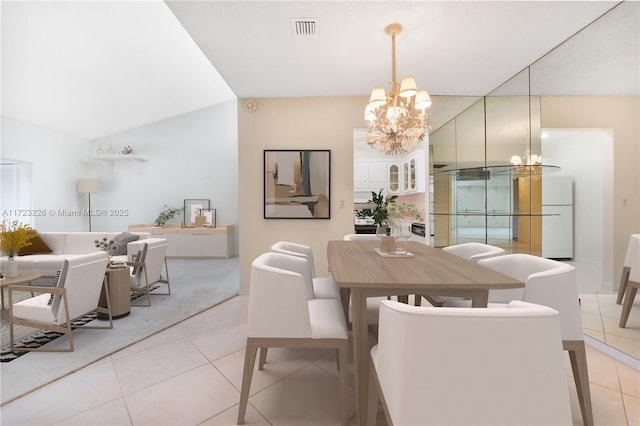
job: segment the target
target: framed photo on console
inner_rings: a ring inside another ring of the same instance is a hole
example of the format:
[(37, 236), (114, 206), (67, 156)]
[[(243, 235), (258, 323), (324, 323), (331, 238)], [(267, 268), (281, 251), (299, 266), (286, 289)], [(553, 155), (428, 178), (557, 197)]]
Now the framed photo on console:
[(206, 199), (184, 199), (184, 221), (185, 225), (190, 226), (195, 226), (195, 217), (200, 215), (200, 211), (204, 209), (206, 210), (210, 209), (210, 200)]
[(207, 227), (215, 228), (216, 226), (216, 209), (201, 209), (200, 211), (200, 215), (206, 217), (204, 226)]
[(263, 211), (265, 219), (330, 219), (330, 180), (331, 150), (264, 150), (264, 200)]

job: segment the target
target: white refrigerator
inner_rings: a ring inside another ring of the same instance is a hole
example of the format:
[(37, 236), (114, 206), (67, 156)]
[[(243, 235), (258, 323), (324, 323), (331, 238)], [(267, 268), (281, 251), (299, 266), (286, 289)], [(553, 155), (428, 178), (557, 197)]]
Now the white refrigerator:
[(573, 178), (570, 176), (548, 176), (542, 176), (542, 257), (556, 259), (569, 259), (573, 258)]

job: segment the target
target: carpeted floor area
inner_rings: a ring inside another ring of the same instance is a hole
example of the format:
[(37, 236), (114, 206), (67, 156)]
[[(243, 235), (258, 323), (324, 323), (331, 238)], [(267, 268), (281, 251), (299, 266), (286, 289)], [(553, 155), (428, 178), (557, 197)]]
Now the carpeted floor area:
[[(113, 330), (78, 329), (74, 331), (74, 339), (75, 351), (66, 353), (38, 352), (31, 352), (10, 362), (0, 364), (1, 381), (0, 388), (1, 405), (66, 375), (207, 309), (238, 294), (239, 288), (238, 257), (225, 260), (195, 259), (170, 259), (168, 263), (172, 294), (168, 296), (157, 295), (152, 297), (152, 307), (133, 307), (130, 315), (114, 321)], [(59, 347), (68, 346), (67, 337), (62, 337), (49, 342), (46, 346)], [(2, 347), (6, 343), (3, 336)], [(164, 288), (158, 290), (163, 293)]]

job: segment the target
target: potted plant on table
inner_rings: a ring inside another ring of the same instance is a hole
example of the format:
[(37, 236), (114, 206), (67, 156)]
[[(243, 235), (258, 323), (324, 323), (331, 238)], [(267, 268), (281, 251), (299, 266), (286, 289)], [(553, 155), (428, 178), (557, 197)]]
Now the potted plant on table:
[(158, 227), (163, 227), (166, 223), (168, 221), (172, 219), (177, 215), (185, 209), (182, 207), (170, 207), (165, 204), (161, 209), (161, 211), (155, 221), (153, 226)]
[(20, 223), (17, 219), (8, 224), (4, 219), (0, 226), (0, 250), (9, 257), (6, 266), (5, 276), (9, 277), (13, 277), (17, 276), (17, 263), (15, 259), (21, 249), (30, 245), (32, 239), (36, 237), (37, 233), (30, 225)]

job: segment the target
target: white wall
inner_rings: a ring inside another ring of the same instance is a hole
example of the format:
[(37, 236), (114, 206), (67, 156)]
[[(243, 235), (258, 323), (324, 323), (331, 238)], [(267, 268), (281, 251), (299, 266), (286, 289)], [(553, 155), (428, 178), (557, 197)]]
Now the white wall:
[[(32, 208), (58, 211), (62, 209), (76, 211), (87, 208), (87, 194), (76, 194), (76, 179), (81, 178), (98, 178), (101, 183), (101, 191), (91, 196), (91, 209), (122, 210), (127, 214), (92, 217), (92, 231), (125, 231), (130, 224), (153, 223), (163, 205), (183, 206), (185, 198), (211, 199), (211, 208), (215, 208), (218, 224), (234, 224), (236, 228), (235, 246), (237, 254), (238, 216), (238, 179), (237, 102), (233, 101), (150, 124), (92, 141), (66, 135), (29, 124), (2, 117), (2, 134), (1, 157), (31, 163), (33, 172), (33, 193)], [(33, 226), (40, 231), (88, 231), (88, 217), (48, 215), (33, 218)], [(149, 161), (139, 162), (134, 160), (109, 162), (89, 160), (100, 144), (104, 148), (112, 147), (119, 152), (126, 145), (133, 147), (135, 152), (149, 157)], [(181, 216), (171, 222), (180, 223)]]
[(604, 251), (604, 233), (612, 233), (612, 222), (604, 218), (611, 217), (612, 195), (612, 162), (613, 142), (609, 131), (595, 129), (546, 129), (542, 131), (549, 136), (542, 140), (542, 153), (544, 162), (562, 167), (558, 175), (572, 176), (574, 183), (574, 259), (601, 268), (603, 267)]
[(16, 217), (23, 222), (31, 223), (35, 229), (42, 231), (79, 231), (88, 230), (88, 219), (85, 217), (61, 215), (59, 210), (76, 211), (87, 207), (86, 195), (76, 194), (76, 179), (82, 177), (91, 177), (91, 173), (85, 161), (87, 140), (39, 127), (2, 116), (0, 157), (31, 164), (32, 176), (32, 191), (31, 208), (47, 214), (42, 216)]
[[(185, 199), (209, 199), (216, 212), (218, 224), (231, 224), (238, 225), (238, 162), (237, 133), (237, 102), (232, 101), (154, 123), (91, 141), (85, 155), (94, 157), (99, 146), (105, 149), (110, 146), (118, 152), (125, 146), (131, 146), (135, 153), (149, 157), (148, 161), (93, 161), (91, 167), (102, 183), (102, 191), (92, 198), (92, 208), (111, 210), (129, 210), (127, 215), (94, 218), (94, 229), (109, 231), (126, 230), (129, 224), (153, 223), (163, 204), (182, 207)], [(182, 219), (181, 215), (168, 223), (179, 223)]]

